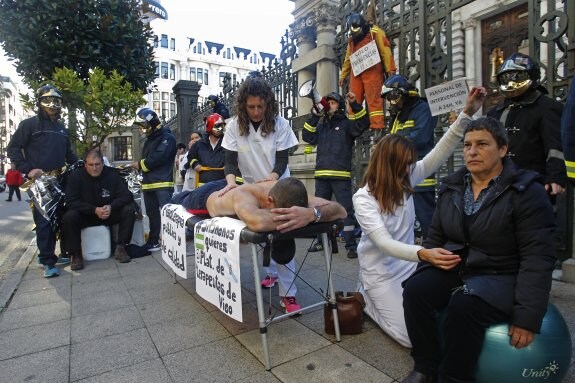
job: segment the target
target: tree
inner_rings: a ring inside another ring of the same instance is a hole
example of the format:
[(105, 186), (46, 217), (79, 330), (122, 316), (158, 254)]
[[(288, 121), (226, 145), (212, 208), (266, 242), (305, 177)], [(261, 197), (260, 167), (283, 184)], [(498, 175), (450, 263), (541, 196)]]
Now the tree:
[[(87, 82), (80, 78), (73, 70), (66, 68), (57, 68), (49, 82), (62, 91), (65, 110), (73, 111), (78, 120), (79, 129), (71, 132), (71, 139), (75, 142), (79, 153), (83, 153), (87, 149), (97, 147), (102, 144), (107, 136), (114, 132), (124, 132), (130, 129), (138, 107), (146, 103), (141, 90), (132, 90), (130, 85), (121, 75), (114, 71), (107, 77), (102, 69), (96, 68), (90, 72)], [(34, 101), (28, 96), (23, 94), (22, 99), (27, 107), (33, 107)], [(35, 88), (40, 84), (33, 84)]]
[(125, 78), (134, 89), (145, 91), (155, 78), (155, 68), (153, 62), (153, 48), (149, 43), (153, 35), (149, 25), (143, 23), (141, 16), (141, 0), (0, 0), (0, 43), (11, 60), (15, 61), (17, 71), (28, 84), (45, 81), (50, 78), (56, 68), (69, 68), (78, 74), (79, 78), (85, 81), (89, 78), (92, 69), (98, 67), (108, 75), (114, 70)]

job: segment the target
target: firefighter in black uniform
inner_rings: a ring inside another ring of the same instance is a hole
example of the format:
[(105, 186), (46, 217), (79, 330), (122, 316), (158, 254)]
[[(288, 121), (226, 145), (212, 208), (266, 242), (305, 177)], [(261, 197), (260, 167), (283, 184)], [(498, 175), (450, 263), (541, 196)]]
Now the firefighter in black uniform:
[(188, 169), (190, 168), (194, 170), (199, 178), (198, 187), (208, 182), (225, 178), (224, 170), (225, 158), (225, 150), (221, 145), (224, 134), (225, 122), (221, 115), (215, 113), (207, 117), (205, 126), (206, 136), (195, 143), (192, 147), (187, 156), (187, 162), (184, 167)]
[(161, 218), (160, 211), (163, 206), (168, 203), (172, 196), (174, 188), (173, 172), (174, 160), (176, 153), (176, 139), (167, 128), (162, 127), (157, 114), (149, 108), (142, 108), (137, 114), (134, 124), (139, 126), (141, 131), (147, 136), (142, 152), (141, 161), (132, 163), (133, 167), (142, 171), (142, 191), (150, 228), (149, 236), (144, 248), (150, 251), (160, 251), (160, 240)]
[[(26, 174), (29, 179), (39, 177), (46, 173), (74, 163), (78, 160), (71, 147), (68, 131), (60, 120), (63, 101), (61, 92), (56, 88), (50, 85), (44, 85), (36, 90), (36, 104), (38, 108), (38, 115), (22, 121), (12, 137), (6, 149), (8, 156), (20, 172)], [(38, 258), (44, 269), (44, 278), (58, 277), (60, 271), (54, 264), (69, 264), (71, 260), (62, 253), (60, 259), (55, 255), (56, 235), (50, 223), (37, 208), (33, 208), (33, 219), (36, 226), (36, 232), (37, 246), (39, 251)]]
[[(312, 107), (312, 115), (306, 122), (302, 131), (302, 139), (311, 145), (317, 145), (315, 176), (315, 196), (330, 200), (333, 194), (338, 202), (346, 209), (348, 215), (344, 221), (344, 236), (348, 258), (357, 258), (357, 245), (354, 234), (356, 223), (352, 201), (351, 169), (352, 159), (352, 149), (356, 138), (369, 128), (369, 116), (364, 108), (356, 102), (356, 95), (351, 92), (347, 94), (347, 99), (354, 114), (354, 120), (348, 119), (345, 113), (345, 101), (340, 94), (333, 92), (325, 96), (330, 106), (327, 112), (323, 117)], [(317, 251), (322, 250), (323, 246), (319, 241), (312, 250)]]
[[(390, 103), (391, 124), (390, 133), (397, 134), (408, 138), (413, 142), (417, 155), (417, 160), (421, 160), (434, 146), (434, 130), (437, 124), (437, 117), (432, 117), (429, 105), (425, 99), (420, 96), (418, 90), (402, 75), (394, 75), (385, 81), (381, 96)], [(425, 238), (435, 209), (435, 191), (436, 181), (434, 173), (414, 188), (414, 204), (417, 221), (415, 225), (415, 235), (419, 241)]]
[(223, 117), (224, 120), (227, 120), (230, 116), (229, 110), (228, 109), (224, 103), (220, 101), (218, 97), (215, 95), (211, 95), (209, 96), (208, 97), (208, 103), (211, 108), (212, 106), (212, 112), (218, 114)]

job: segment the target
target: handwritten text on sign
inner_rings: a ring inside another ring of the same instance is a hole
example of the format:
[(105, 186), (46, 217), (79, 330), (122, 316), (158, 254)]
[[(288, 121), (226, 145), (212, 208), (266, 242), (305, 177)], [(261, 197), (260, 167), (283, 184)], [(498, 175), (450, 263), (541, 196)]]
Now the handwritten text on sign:
[(467, 97), (469, 92), (467, 84), (465, 79), (458, 79), (443, 83), (443, 84), (425, 89), (425, 93), (429, 104), (432, 116), (434, 116), (461, 109), (465, 107)]
[(203, 298), (217, 307), (224, 313), (236, 320), (241, 322), (243, 320), (241, 290), (240, 267), (240, 232), (245, 227), (244, 223), (238, 220), (226, 217), (220, 217), (201, 221), (195, 225), (194, 241), (196, 264), (196, 292)]
[(354, 76), (357, 76), (367, 69), (375, 65), (381, 61), (378, 49), (375, 40), (358, 49), (357, 51), (350, 55), (350, 61), (352, 69)]
[(185, 224), (188, 218), (192, 216), (183, 206), (176, 204), (167, 204), (161, 209), (162, 240), (162, 244), (161, 248), (163, 261), (170, 266), (177, 275), (185, 279), (187, 278), (186, 247), (186, 236), (185, 232), (186, 228)]

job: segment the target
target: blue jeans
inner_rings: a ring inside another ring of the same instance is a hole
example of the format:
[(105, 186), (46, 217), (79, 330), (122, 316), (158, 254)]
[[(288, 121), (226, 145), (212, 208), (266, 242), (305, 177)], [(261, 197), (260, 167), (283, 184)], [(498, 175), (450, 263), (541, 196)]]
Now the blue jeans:
[(159, 242), (161, 226), (161, 208), (169, 202), (173, 193), (173, 189), (162, 189), (158, 190), (143, 191), (143, 194), (146, 211), (149, 221), (150, 232), (149, 234), (148, 243), (154, 244)]
[(44, 218), (37, 208), (33, 208), (33, 217), (36, 227), (36, 235), (37, 245), (39, 252), (38, 258), (40, 259), (40, 263), (44, 265), (54, 266), (57, 261), (57, 258), (55, 254), (56, 236), (49, 221)]

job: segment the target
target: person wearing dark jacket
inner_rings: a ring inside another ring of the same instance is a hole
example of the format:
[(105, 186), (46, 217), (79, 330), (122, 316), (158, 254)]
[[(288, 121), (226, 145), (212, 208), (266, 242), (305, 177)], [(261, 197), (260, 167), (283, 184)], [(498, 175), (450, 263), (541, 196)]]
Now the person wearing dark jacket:
[(133, 168), (142, 170), (142, 181), (141, 185), (150, 229), (149, 236), (144, 248), (150, 251), (156, 251), (160, 250), (161, 208), (170, 201), (174, 189), (173, 170), (176, 151), (176, 139), (167, 128), (162, 127), (158, 115), (152, 110), (148, 108), (142, 108), (137, 114), (134, 124), (138, 125), (147, 138), (143, 146), (141, 160), (132, 164)]
[[(390, 104), (390, 110), (392, 123), (390, 134), (398, 134), (410, 139), (413, 143), (417, 154), (417, 160), (424, 158), (434, 146), (434, 130), (437, 124), (437, 117), (432, 116), (429, 105), (425, 99), (420, 96), (418, 90), (402, 75), (394, 75), (385, 81), (381, 94)], [(416, 216), (417, 220), (415, 230), (418, 243), (425, 238), (435, 209), (435, 191), (436, 183), (435, 174), (431, 174), (419, 184), (415, 186), (413, 196)]]
[[(517, 168), (507, 157), (507, 132), (497, 120), (487, 117), (470, 122), (464, 131), (464, 155), (465, 167), (444, 178), (440, 188), (437, 207), (424, 246), (418, 253), (420, 260), (441, 258), (442, 262), (429, 263), (421, 262), (416, 270), (404, 283), (403, 302), (406, 325), (413, 348), (414, 370), (403, 382), (457, 382), (474, 382), (477, 362), (483, 346), (486, 329), (496, 323), (509, 322), (509, 343), (519, 349), (528, 346), (540, 329), (547, 307), (556, 257), (553, 242), (555, 223), (552, 207), (537, 172)], [(439, 349), (437, 311), (442, 311), (446, 314), (441, 326), (445, 346), (442, 358)]]
[(198, 187), (208, 182), (225, 178), (224, 170), (225, 158), (225, 150), (221, 145), (224, 134), (225, 122), (221, 115), (215, 113), (207, 117), (205, 127), (207, 135), (194, 144), (188, 153), (185, 169), (193, 169), (199, 177)]
[(6, 184), (9, 189), (9, 194), (7, 202), (11, 202), (15, 192), (19, 202), (21, 200), (21, 196), (19, 187), (23, 184), (23, 179), (22, 175), (16, 168), (15, 164), (13, 162), (10, 169), (6, 172), (5, 176)]
[(84, 167), (76, 169), (69, 174), (66, 181), (65, 198), (66, 211), (63, 216), (63, 226), (62, 230), (66, 239), (67, 252), (72, 255), (71, 270), (80, 270), (84, 268), (81, 244), (81, 230), (87, 227), (103, 225), (110, 226), (118, 223), (118, 239), (116, 248), (114, 253), (117, 260), (122, 263), (131, 262), (124, 246), (130, 243), (135, 220), (135, 211), (132, 194), (129, 190), (127, 184), (117, 171), (104, 165), (102, 153), (97, 150), (91, 150), (84, 156)]
[(211, 108), (212, 108), (212, 112), (215, 113), (219, 114), (225, 120), (229, 119), (230, 115), (229, 111), (227, 107), (224, 103), (219, 100), (218, 96), (214, 95), (210, 95), (209, 97), (208, 95), (208, 102)]
[(563, 149), (568, 179), (572, 181), (575, 180), (575, 82), (572, 77), (569, 92), (563, 112), (561, 120), (561, 132)]
[[(317, 145), (315, 176), (315, 196), (330, 200), (334, 194), (336, 199), (346, 210), (348, 215), (344, 222), (343, 236), (346, 242), (347, 258), (357, 258), (357, 245), (354, 234), (354, 230), (357, 223), (354, 213), (352, 199), (353, 192), (351, 182), (352, 149), (356, 138), (369, 128), (369, 116), (364, 108), (356, 102), (356, 95), (350, 91), (346, 96), (355, 117), (354, 121), (345, 116), (345, 101), (340, 94), (333, 92), (326, 96), (330, 109), (320, 122), (321, 116), (315, 113), (315, 109), (312, 109), (312, 115), (306, 122), (302, 131), (302, 139), (311, 145)], [(324, 247), (319, 240), (312, 250), (319, 251)]]
[[(60, 120), (62, 104), (62, 95), (60, 91), (51, 85), (45, 85), (36, 90), (36, 104), (38, 108), (38, 114), (21, 122), (11, 139), (7, 147), (7, 154), (11, 161), (16, 164), (16, 168), (30, 179), (38, 177), (45, 173), (59, 169), (66, 165), (74, 164), (78, 160), (71, 148), (68, 132), (64, 125)], [(49, 222), (38, 209), (33, 208), (33, 217), (36, 227), (36, 237), (39, 253), (38, 257), (40, 262), (44, 267), (44, 277), (49, 278), (59, 276), (59, 270), (55, 267), (56, 263), (66, 264), (70, 262), (69, 258), (61, 256), (59, 260), (55, 253), (56, 235)]]

